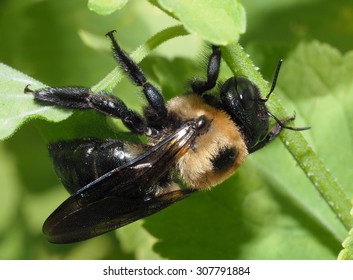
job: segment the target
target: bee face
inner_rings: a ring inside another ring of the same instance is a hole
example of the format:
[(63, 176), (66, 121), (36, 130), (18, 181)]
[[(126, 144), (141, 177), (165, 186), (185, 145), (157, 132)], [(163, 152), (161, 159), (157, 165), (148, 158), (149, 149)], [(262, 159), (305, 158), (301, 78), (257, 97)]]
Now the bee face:
[(268, 133), (269, 129), (269, 117), (267, 113), (268, 112), (263, 99), (261, 99), (258, 87), (246, 78), (244, 77), (232, 77), (225, 82), (221, 88), (220, 95), (222, 101), (228, 113), (234, 121), (241, 129), (246, 139), (247, 145), (249, 150), (262, 140), (263, 140)]

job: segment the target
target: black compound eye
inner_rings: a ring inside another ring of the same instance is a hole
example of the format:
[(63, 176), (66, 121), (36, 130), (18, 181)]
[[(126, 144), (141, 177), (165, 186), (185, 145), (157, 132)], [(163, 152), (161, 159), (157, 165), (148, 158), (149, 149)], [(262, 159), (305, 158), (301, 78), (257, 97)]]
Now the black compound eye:
[(236, 90), (241, 104), (244, 109), (248, 110), (254, 107), (254, 102), (255, 104), (257, 94), (256, 93), (256, 89), (252, 83), (247, 79), (243, 77), (237, 77), (236, 80)]

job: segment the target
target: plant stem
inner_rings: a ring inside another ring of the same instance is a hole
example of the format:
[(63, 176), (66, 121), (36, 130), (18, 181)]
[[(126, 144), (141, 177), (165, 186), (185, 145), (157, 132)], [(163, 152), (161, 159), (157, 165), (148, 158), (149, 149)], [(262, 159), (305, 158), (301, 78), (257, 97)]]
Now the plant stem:
[[(179, 36), (184, 36), (189, 34), (182, 25), (176, 25), (178, 26), (173, 26), (165, 29), (161, 31), (152, 37), (144, 44), (139, 47), (131, 54), (131, 58), (138, 63), (142, 61), (150, 52), (152, 50), (163, 43), (169, 40)], [(117, 66), (106, 76), (98, 83), (92, 87), (92, 92), (98, 92), (103, 90), (108, 92), (112, 91), (114, 87), (118, 84), (123, 76), (123, 72), (119, 66)]]
[[(330, 207), (348, 230), (353, 228), (353, 220), (350, 212), (352, 205), (348, 196), (341, 186), (328, 170), (304, 138), (301, 133), (291, 133), (287, 131), (283, 131), (280, 135), (281, 140), (292, 155), (300, 167)], [(261, 92), (269, 93), (269, 88), (267, 83), (262, 77), (245, 52), (239, 44), (234, 44), (222, 48), (223, 57), (230, 68), (236, 75), (243, 75), (247, 77), (258, 86)], [(284, 116), (288, 115), (278, 99), (274, 96), (271, 96), (271, 106), (276, 113), (276, 115), (280, 115)]]

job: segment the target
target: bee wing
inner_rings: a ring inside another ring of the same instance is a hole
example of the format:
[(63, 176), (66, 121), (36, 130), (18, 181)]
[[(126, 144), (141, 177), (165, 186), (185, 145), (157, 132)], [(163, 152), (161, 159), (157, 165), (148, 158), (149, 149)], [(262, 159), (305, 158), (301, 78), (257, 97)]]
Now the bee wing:
[(144, 153), (130, 162), (107, 173), (87, 185), (78, 191), (61, 204), (48, 218), (43, 225), (43, 231), (47, 236), (49, 241), (55, 243), (69, 243), (87, 239), (99, 235), (155, 213), (190, 194), (193, 190), (173, 190), (156, 196), (153, 190), (153, 186), (175, 163), (189, 148), (189, 144), (196, 135), (196, 131), (191, 124), (185, 124), (184, 126)]
[(153, 197), (145, 201), (140, 198), (133, 198), (118, 196), (108, 196), (84, 206), (78, 204), (76, 197), (72, 196), (57, 208), (47, 220), (44, 225), (43, 230), (47, 236), (49, 241), (55, 243), (68, 243), (75, 242), (91, 238), (123, 226), (155, 213), (180, 200), (192, 192), (189, 190), (177, 190), (155, 197)]

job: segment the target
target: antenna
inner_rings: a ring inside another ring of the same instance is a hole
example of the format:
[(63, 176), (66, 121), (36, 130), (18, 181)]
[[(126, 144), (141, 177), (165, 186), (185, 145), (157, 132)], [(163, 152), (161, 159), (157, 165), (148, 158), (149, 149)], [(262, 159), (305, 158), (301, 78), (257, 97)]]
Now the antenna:
[(296, 117), (295, 111), (293, 116), (283, 120), (278, 119), (278, 118), (268, 111), (267, 114), (272, 117), (281, 128), (297, 131), (301, 131), (310, 129), (312, 127), (296, 127), (288, 126), (284, 123), (286, 123), (295, 119)]
[(266, 102), (267, 102), (274, 90), (276, 85), (279, 74), (280, 69), (283, 62), (283, 59), (280, 59), (277, 65), (274, 76), (271, 87), (270, 92), (266, 95), (265, 99), (261, 99), (261, 101)]

